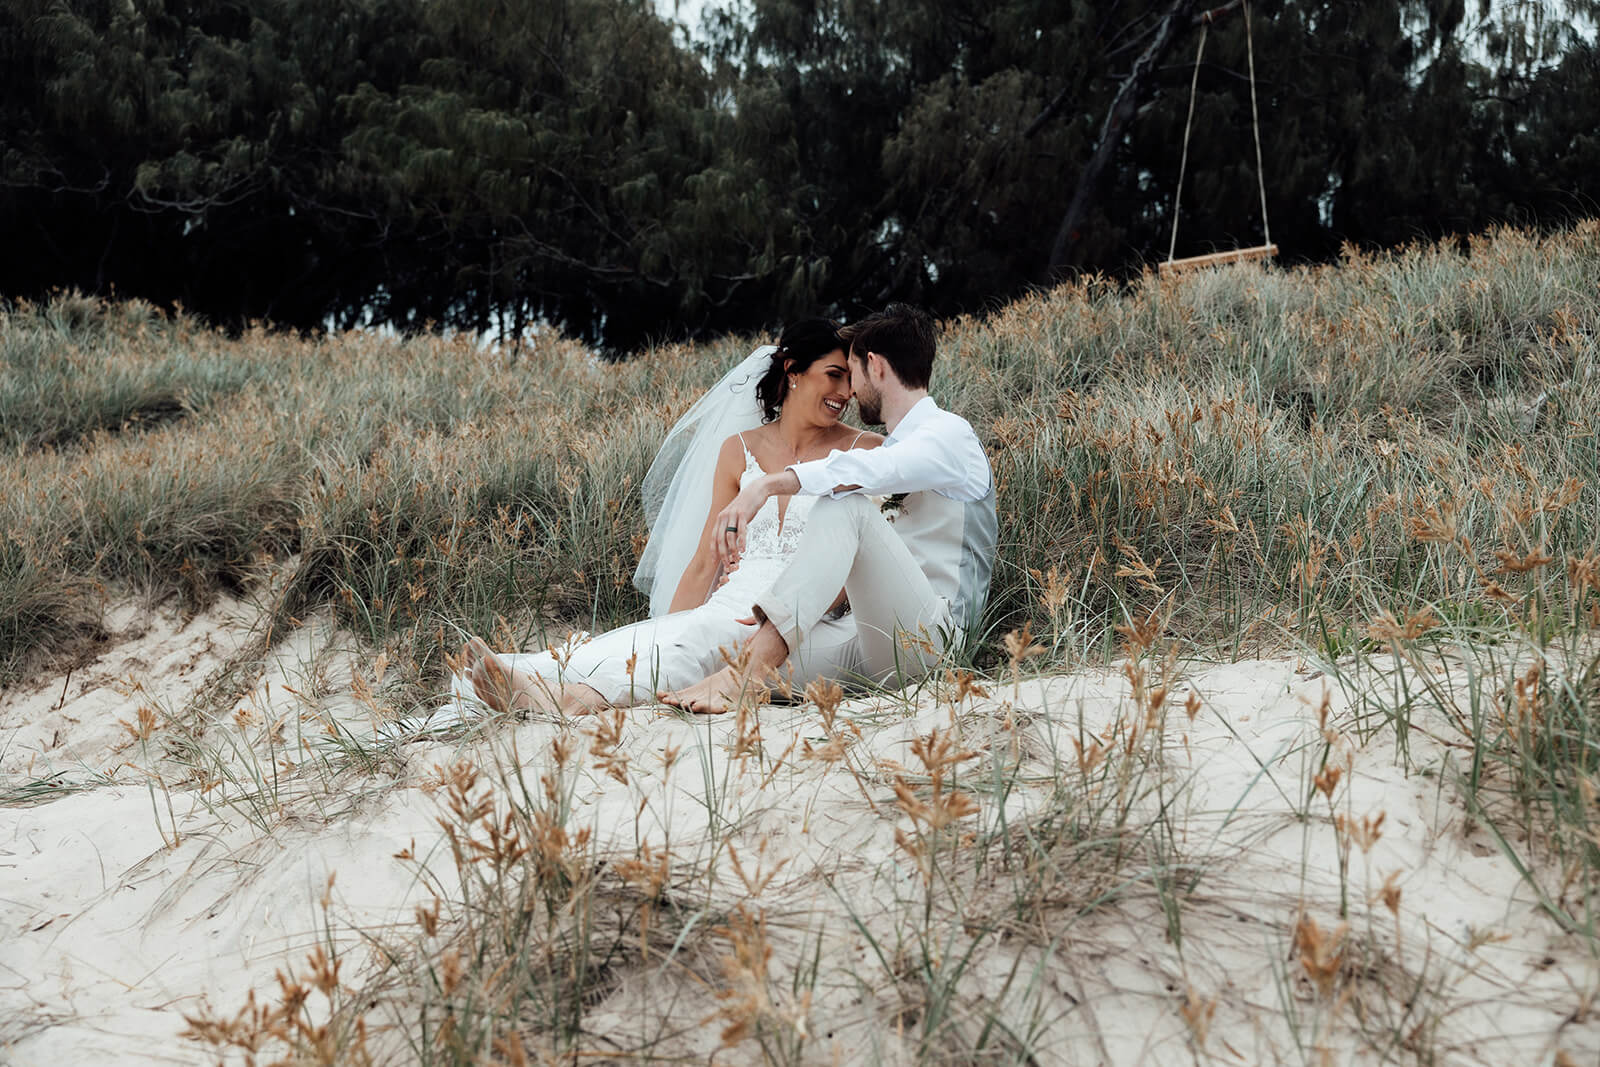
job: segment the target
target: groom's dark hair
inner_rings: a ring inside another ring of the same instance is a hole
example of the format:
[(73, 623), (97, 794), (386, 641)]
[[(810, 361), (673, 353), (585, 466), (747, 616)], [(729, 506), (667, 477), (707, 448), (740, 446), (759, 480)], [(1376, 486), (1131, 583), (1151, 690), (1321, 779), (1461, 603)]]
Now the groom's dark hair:
[(933, 319), (926, 311), (906, 303), (891, 303), (883, 309), (841, 329), (840, 336), (849, 346), (851, 355), (864, 361), (868, 352), (875, 352), (884, 357), (904, 387), (926, 389), (929, 383), (935, 352), (935, 327)]

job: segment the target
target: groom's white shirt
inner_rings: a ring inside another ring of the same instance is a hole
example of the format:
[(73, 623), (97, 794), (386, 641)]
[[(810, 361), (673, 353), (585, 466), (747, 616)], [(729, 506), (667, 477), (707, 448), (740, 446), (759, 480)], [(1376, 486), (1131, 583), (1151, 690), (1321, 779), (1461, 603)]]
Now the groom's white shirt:
[(927, 577), (934, 591), (947, 601), (955, 627), (962, 631), (977, 621), (988, 592), (997, 534), (993, 478), (988, 459), (970, 424), (963, 417), (939, 408), (930, 396), (916, 402), (878, 449), (834, 451), (827, 458), (791, 465), (803, 492), (832, 497), (907, 493), (893, 521), (895, 531)]
[[(963, 417), (939, 408), (931, 397), (923, 397), (908, 411), (878, 449), (833, 450), (826, 458), (790, 465), (804, 493), (837, 497), (853, 492), (873, 494), (932, 491), (961, 502), (979, 501), (990, 493), (992, 477), (987, 458), (970, 424)], [(860, 487), (836, 492), (841, 486)]]

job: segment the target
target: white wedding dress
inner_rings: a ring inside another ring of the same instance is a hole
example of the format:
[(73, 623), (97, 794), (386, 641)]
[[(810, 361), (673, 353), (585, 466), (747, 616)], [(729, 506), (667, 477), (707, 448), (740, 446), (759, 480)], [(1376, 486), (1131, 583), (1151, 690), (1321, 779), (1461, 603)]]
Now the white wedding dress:
[[(770, 497), (747, 526), (745, 551), (729, 579), (698, 607), (648, 619), (595, 636), (578, 639), (556, 650), (524, 654), (499, 653), (504, 664), (550, 682), (553, 688), (561, 683), (589, 685), (614, 707), (654, 701), (658, 692), (683, 688), (704, 679), (725, 664), (721, 649), (735, 654), (757, 627), (736, 621), (749, 616), (755, 599), (768, 588), (793, 556), (816, 496)], [(765, 473), (746, 447), (741, 487)], [(477, 702), (471, 682), (457, 675), (451, 687), (459, 701)]]

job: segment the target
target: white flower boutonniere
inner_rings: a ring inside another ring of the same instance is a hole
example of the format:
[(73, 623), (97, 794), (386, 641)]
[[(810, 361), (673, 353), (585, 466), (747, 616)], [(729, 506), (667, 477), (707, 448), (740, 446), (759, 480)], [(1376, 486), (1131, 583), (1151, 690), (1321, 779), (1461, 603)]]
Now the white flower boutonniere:
[(877, 498), (880, 511), (890, 523), (894, 523), (897, 517), (905, 513), (905, 502), (908, 494), (903, 492), (888, 495)]

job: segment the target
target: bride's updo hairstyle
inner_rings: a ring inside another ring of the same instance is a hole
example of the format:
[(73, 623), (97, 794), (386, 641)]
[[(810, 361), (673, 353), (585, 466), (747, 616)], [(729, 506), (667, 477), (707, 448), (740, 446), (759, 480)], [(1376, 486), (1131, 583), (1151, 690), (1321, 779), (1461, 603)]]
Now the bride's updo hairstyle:
[(825, 318), (816, 317), (798, 320), (789, 324), (783, 331), (769, 366), (756, 386), (756, 395), (763, 413), (763, 421), (769, 423), (777, 418), (788, 391), (788, 376), (804, 373), (813, 363), (832, 352), (846, 348), (837, 323)]

